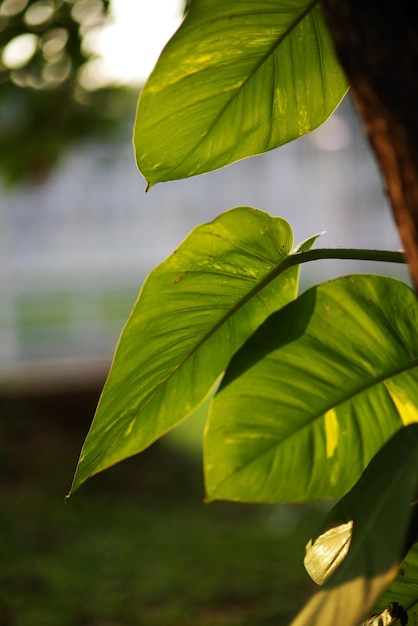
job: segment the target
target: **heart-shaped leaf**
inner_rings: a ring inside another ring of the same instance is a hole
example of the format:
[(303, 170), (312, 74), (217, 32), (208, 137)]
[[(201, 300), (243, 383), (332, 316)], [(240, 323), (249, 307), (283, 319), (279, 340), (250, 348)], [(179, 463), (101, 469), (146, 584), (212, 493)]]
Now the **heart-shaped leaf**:
[[(82, 450), (73, 485), (72, 492), (90, 476), (143, 449), (186, 417), (202, 402), (224, 370), (232, 355), (270, 314), (296, 297), (298, 282), (298, 267), (289, 268), (278, 276), (292, 248), (293, 236), (291, 228), (286, 221), (248, 207), (239, 207), (223, 214), (212, 222), (196, 228), (176, 251), (150, 274), (143, 287), (119, 342), (112, 367), (101, 397), (92, 426)], [(307, 250), (315, 242), (313, 237), (296, 250)]]
[(316, 128), (327, 119), (340, 102), (347, 90), (346, 81), (335, 55), (318, 0), (227, 0), (194, 0), (183, 24), (165, 48), (139, 99), (134, 135), (134, 142), (138, 167), (151, 186), (158, 182), (183, 178), (220, 168), (236, 160), (273, 149)]
[(234, 357), (212, 403), (205, 443), (205, 474), (208, 499), (236, 499), (248, 501), (301, 502), (324, 498), (340, 497), (350, 489), (374, 454), (390, 436), (402, 426), (418, 420), (418, 303), (415, 293), (403, 283), (386, 277), (360, 275), (340, 278), (314, 287), (269, 318)]

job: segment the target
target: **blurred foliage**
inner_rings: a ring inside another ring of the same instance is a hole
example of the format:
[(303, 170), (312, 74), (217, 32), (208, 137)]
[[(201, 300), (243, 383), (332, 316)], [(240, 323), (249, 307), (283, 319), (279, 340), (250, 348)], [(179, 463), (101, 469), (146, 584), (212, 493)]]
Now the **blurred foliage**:
[[(9, 185), (24, 180), (35, 182), (42, 180), (66, 149), (75, 141), (88, 136), (101, 135), (115, 128), (117, 122), (132, 105), (132, 95), (129, 89), (115, 85), (103, 87), (91, 82), (94, 71), (91, 66), (94, 56), (86, 42), (94, 30), (103, 26), (108, 18), (109, 0), (1, 0), (0, 5), (0, 175)], [(88, 68), (90, 63), (90, 85)]]

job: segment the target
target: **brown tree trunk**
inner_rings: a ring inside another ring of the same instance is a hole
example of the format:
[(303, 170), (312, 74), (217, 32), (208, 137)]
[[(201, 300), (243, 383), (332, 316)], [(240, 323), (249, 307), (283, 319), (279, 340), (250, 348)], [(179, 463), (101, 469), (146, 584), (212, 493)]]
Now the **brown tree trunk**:
[(352, 94), (380, 168), (395, 220), (406, 255), (413, 283), (418, 292), (418, 19), (416, 13), (416, 1), (401, 0), (397, 2), (357, 0), (322, 0), (323, 11), (332, 36), (337, 54), (349, 80)]

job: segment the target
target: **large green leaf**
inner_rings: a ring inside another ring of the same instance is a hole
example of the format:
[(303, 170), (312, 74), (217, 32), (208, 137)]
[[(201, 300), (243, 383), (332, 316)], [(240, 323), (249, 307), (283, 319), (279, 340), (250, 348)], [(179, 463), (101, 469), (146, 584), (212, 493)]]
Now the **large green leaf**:
[[(191, 413), (210, 391), (233, 354), (270, 314), (297, 296), (298, 268), (290, 268), (278, 277), (282, 263), (287, 259), (293, 243), (292, 229), (286, 221), (248, 207), (239, 207), (223, 214), (212, 222), (196, 228), (176, 251), (150, 274), (144, 285), (119, 342), (112, 367), (101, 397), (94, 420), (81, 454), (72, 489), (76, 488), (90, 476), (143, 449)], [(315, 236), (299, 248), (306, 251), (313, 243)]]
[(341, 496), (352, 486), (377, 450), (401, 426), (418, 420), (418, 302), (414, 292), (401, 282), (385, 277), (361, 275), (341, 278), (313, 288), (269, 318), (235, 356), (212, 403), (205, 443), (205, 473), (208, 499), (236, 499), (250, 501), (280, 501), (297, 502)]
[(217, 169), (239, 159), (270, 150), (311, 131), (326, 120), (342, 99), (348, 87), (336, 57), (317, 0), (194, 0), (183, 24), (165, 48), (139, 99), (134, 139), (138, 167), (151, 186), (158, 182), (183, 178)]
[[(296, 626), (355, 626), (372, 611), (377, 599), (395, 576), (404, 554), (404, 544), (411, 520), (411, 503), (416, 496), (418, 485), (418, 424), (412, 424), (396, 433), (371, 462), (354, 488), (338, 505), (338, 516), (345, 521), (351, 520), (353, 524), (353, 534), (348, 554), (321, 591), (314, 595), (291, 625)], [(396, 594), (392, 588), (389, 602), (403, 602), (406, 597)], [(409, 609), (412, 604), (404, 604), (405, 609)], [(388, 605), (382, 604), (382, 611)]]

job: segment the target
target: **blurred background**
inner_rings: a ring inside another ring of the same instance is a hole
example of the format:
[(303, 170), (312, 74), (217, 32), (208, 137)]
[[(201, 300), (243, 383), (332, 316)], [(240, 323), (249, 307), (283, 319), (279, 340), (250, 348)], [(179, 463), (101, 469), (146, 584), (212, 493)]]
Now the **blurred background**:
[[(222, 170), (184, 181), (161, 184), (145, 195), (145, 182), (135, 167), (131, 138), (137, 97), (161, 50), (180, 23), (185, 4), (180, 0), (110, 0), (1, 0), (0, 5), (0, 523), (0, 626), (117, 626), (212, 626), (228, 624), (259, 626), (286, 624), (313, 590), (302, 564), (304, 546), (324, 507), (254, 506), (223, 503), (204, 505), (201, 460), (201, 439), (206, 407), (150, 450), (94, 479), (64, 507), (63, 501), (121, 330), (147, 273), (175, 249), (193, 227), (234, 206), (250, 205), (287, 219), (293, 226), (296, 243), (325, 229), (316, 246), (399, 249), (400, 245), (376, 166), (348, 96), (327, 123), (311, 134), (270, 153), (236, 163)], [(326, 261), (309, 264), (302, 269), (301, 289), (348, 272), (365, 271), (384, 273), (409, 281), (404, 267)]]

